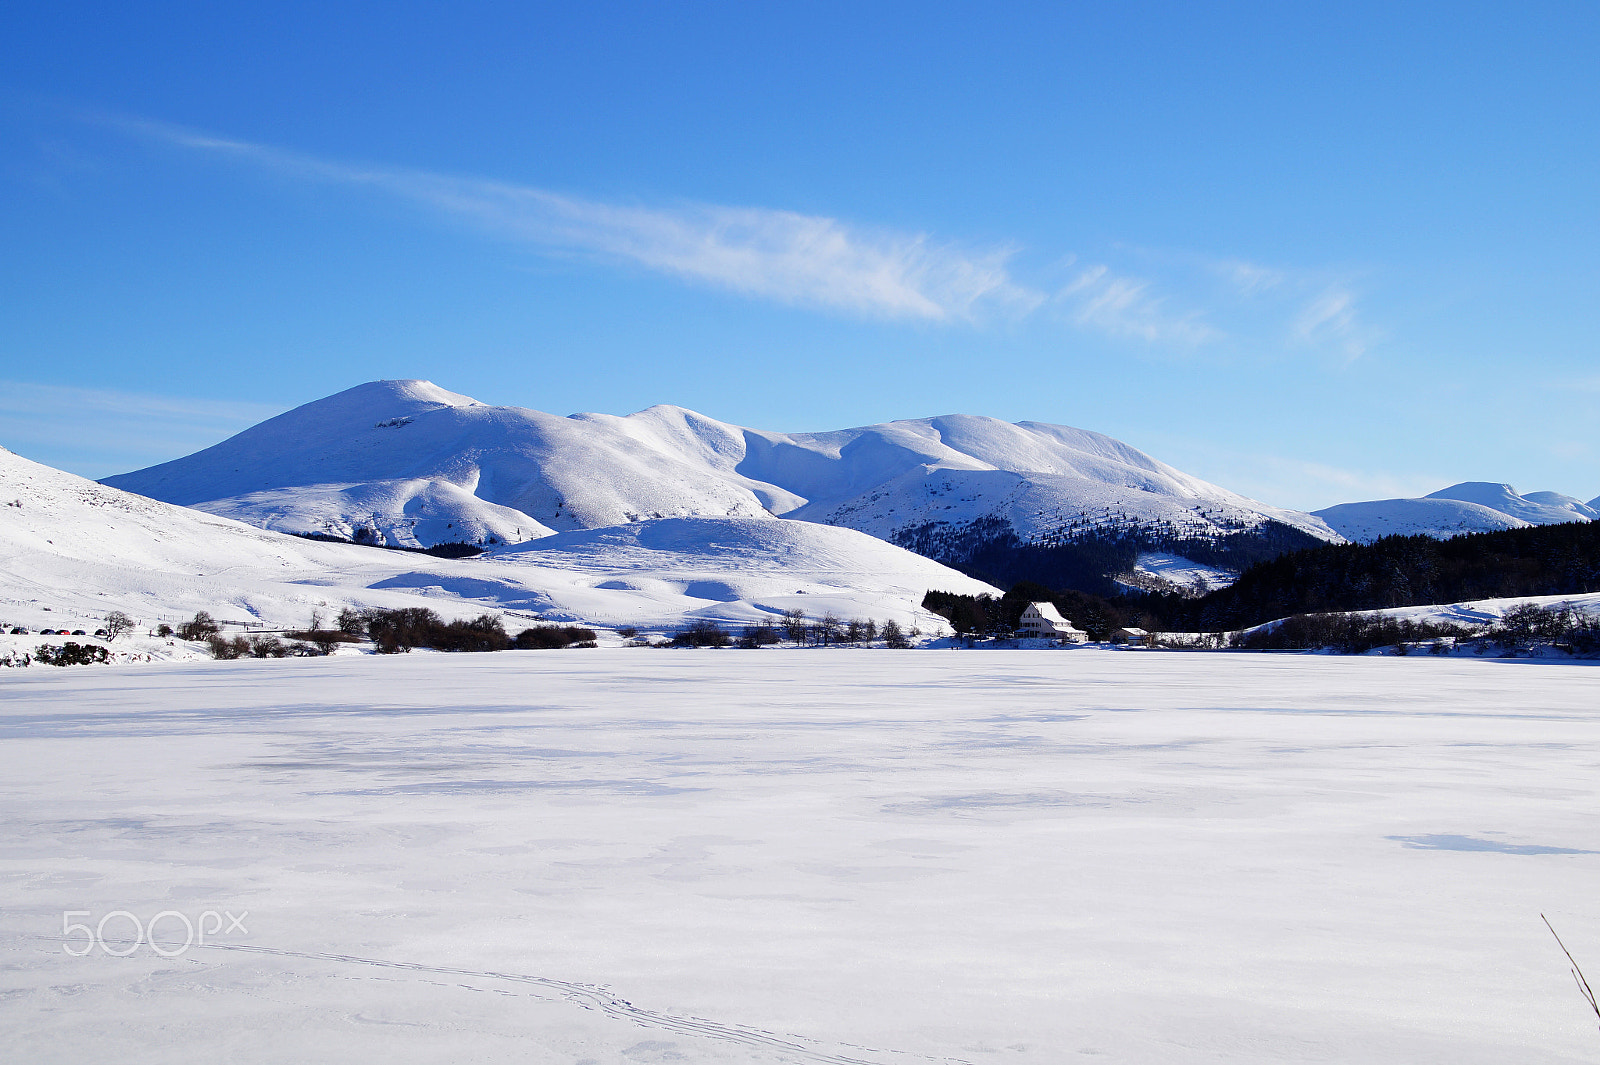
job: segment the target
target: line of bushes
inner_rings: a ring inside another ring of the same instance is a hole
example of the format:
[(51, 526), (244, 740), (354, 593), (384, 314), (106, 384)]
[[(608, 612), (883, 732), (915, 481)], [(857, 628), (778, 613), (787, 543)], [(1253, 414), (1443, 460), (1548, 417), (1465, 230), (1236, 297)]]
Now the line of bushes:
[(57, 666), (85, 665), (105, 663), (109, 661), (109, 654), (106, 648), (98, 645), (82, 645), (75, 642), (68, 642), (60, 646), (40, 645), (34, 655), (34, 659), (42, 663)]
[(524, 629), (513, 639), (513, 646), (518, 649), (559, 649), (571, 647), (596, 647), (597, 635), (594, 630), (580, 626), (545, 624)]
[[(316, 642), (298, 639), (286, 642), (271, 634), (255, 634), (248, 636), (223, 637), (220, 633), (211, 635), (204, 640), (213, 658), (221, 660), (249, 658), (318, 657), (331, 653), (331, 645), (320, 639)], [(314, 634), (290, 633), (290, 637)]]
[(338, 645), (370, 639), (376, 651), (383, 654), (405, 653), (417, 647), (450, 652), (487, 652), (511, 649), (542, 649), (597, 646), (595, 630), (580, 626), (547, 624), (530, 627), (513, 636), (507, 633), (499, 616), (487, 613), (472, 619), (446, 621), (429, 608), (412, 607), (395, 609), (341, 610), (334, 628), (325, 628), (316, 613), (309, 628), (286, 633), (287, 641), (270, 634), (223, 636), (220, 624), (204, 610), (167, 633), (185, 640), (205, 643), (215, 659), (230, 659), (329, 655)]
[(872, 619), (852, 619), (846, 622), (829, 613), (817, 619), (808, 619), (802, 610), (795, 609), (782, 613), (780, 620), (765, 619), (745, 627), (736, 635), (712, 620), (699, 619), (675, 634), (669, 644), (674, 647), (736, 647), (753, 649), (776, 644), (786, 639), (795, 644), (817, 646), (870, 644), (881, 638), (885, 647), (901, 649), (912, 647), (910, 636), (921, 635), (915, 629), (908, 635), (894, 619), (888, 619), (880, 625)]
[(392, 610), (374, 610), (361, 613), (356, 620), (341, 615), (341, 627), (358, 622), (379, 653), (400, 653), (419, 647), (451, 652), (489, 652), (510, 649), (553, 649), (596, 646), (597, 634), (591, 629), (578, 626), (542, 625), (526, 628), (513, 637), (507, 633), (499, 616), (486, 613), (473, 619), (445, 622), (429, 608), (412, 607)]

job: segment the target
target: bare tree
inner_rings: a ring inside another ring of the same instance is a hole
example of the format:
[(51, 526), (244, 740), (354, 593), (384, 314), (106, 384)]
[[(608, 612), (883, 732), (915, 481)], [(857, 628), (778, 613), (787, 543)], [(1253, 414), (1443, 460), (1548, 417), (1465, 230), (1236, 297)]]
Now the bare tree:
[(106, 631), (108, 640), (113, 640), (120, 635), (131, 630), (137, 623), (135, 619), (121, 611), (112, 611), (104, 617), (104, 627)]
[(781, 625), (785, 638), (796, 643), (803, 643), (807, 635), (806, 613), (798, 607), (782, 612)]
[(221, 627), (207, 611), (199, 611), (192, 619), (179, 625), (175, 631), (178, 638), (191, 641), (205, 641), (221, 632)]

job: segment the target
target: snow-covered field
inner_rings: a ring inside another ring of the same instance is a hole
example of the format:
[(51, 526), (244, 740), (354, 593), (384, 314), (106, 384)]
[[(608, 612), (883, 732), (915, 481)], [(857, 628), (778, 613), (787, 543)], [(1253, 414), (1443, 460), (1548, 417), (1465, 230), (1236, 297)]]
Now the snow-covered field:
[[(606, 649), (20, 670), (0, 674), (0, 808), (7, 826), (0, 880), (0, 1022), (7, 1060), (32, 1062), (357, 1061), (994, 1063), (1187, 1062), (1541, 1063), (1595, 1061), (1600, 1039), (1538, 914), (1547, 913), (1581, 961), (1600, 971), (1599, 673), (1593, 665), (1464, 660), (1106, 652), (668, 651)], [(132, 925), (164, 911), (155, 949), (129, 942)], [(181, 950), (184, 919), (211, 929), (210, 942)]]
[[(919, 605), (929, 588), (968, 594), (994, 593), (996, 589), (925, 558), (853, 530), (797, 521), (719, 517), (660, 519), (618, 527), (568, 532), (465, 561), (300, 539), (110, 488), (21, 458), (0, 448), (0, 627), (96, 629), (112, 609), (129, 613), (146, 629), (206, 611), (225, 623), (304, 628), (314, 612), (330, 621), (343, 606), (370, 608), (428, 607), (449, 618), (505, 612), (511, 632), (536, 617), (669, 632), (700, 618), (740, 624), (799, 608), (812, 617), (871, 618), (937, 633), (948, 627)], [(34, 651), (37, 637), (18, 648)]]

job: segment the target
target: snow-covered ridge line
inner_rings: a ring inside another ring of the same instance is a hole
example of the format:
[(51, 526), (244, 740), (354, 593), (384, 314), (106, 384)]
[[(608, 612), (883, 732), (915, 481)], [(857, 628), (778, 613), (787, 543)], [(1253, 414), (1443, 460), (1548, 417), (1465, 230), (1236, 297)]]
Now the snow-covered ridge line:
[(1023, 541), (1060, 534), (1076, 515), (1105, 514), (1109, 520), (1193, 527), (1201, 536), (1252, 528), (1273, 520), (1333, 542), (1341, 538), (1316, 517), (1263, 504), (1189, 476), (1111, 437), (1065, 426), (958, 415), (900, 421), (823, 433), (775, 433), (724, 423), (676, 406), (658, 406), (624, 417), (591, 413), (560, 417), (522, 408), (490, 406), (422, 381), (379, 381), (304, 405), (185, 458), (105, 480), (109, 485), (269, 528), (349, 537), (364, 529), (392, 544), (412, 546), (454, 541), (518, 543), (568, 531), (670, 517), (785, 517), (853, 528), (883, 539), (932, 521), (958, 525), (985, 518), (1003, 518)]
[(1315, 514), (1349, 540), (1368, 543), (1388, 535), (1424, 535), (1443, 538), (1462, 534), (1600, 519), (1600, 497), (1586, 504), (1575, 498), (1553, 492), (1518, 493), (1509, 485), (1491, 482), (1463, 482), (1419, 498), (1381, 500), (1342, 504), (1321, 510)]

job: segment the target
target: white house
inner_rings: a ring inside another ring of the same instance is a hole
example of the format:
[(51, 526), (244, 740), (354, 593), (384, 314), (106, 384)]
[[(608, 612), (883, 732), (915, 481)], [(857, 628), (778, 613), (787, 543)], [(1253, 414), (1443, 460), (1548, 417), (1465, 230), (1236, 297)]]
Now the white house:
[(1053, 604), (1035, 602), (1028, 605), (1022, 613), (1018, 630), (1020, 635), (1028, 637), (1044, 637), (1078, 643), (1084, 642), (1089, 638), (1087, 633), (1075, 627), (1057, 611)]

